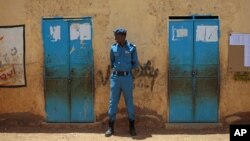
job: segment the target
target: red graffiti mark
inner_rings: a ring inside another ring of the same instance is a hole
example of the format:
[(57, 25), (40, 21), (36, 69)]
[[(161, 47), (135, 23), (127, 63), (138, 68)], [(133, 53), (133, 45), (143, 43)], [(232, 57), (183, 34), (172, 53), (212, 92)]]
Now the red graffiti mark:
[(1, 74), (0, 77), (1, 80), (7, 80), (7, 78), (6, 74)]
[(0, 80), (4, 80), (5, 81), (9, 79), (10, 78), (14, 77), (16, 73), (14, 65), (11, 66), (7, 68), (3, 71), (0, 73)]
[(0, 36), (0, 40), (3, 40), (4, 36), (2, 36), (1, 38)]
[(8, 75), (6, 76), (13, 77), (14, 74), (15, 76), (15, 70), (14, 65), (11, 71), (6, 73)]

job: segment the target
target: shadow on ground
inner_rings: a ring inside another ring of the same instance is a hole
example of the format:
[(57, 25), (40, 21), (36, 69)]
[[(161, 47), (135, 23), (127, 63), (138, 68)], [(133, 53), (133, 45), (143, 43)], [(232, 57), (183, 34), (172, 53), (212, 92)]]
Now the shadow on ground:
[[(14, 115), (4, 115), (0, 116), (0, 133), (30, 133), (28, 134), (37, 133), (59, 134), (76, 133), (87, 133), (100, 134), (104, 136), (104, 133), (107, 128), (108, 123), (108, 119), (105, 114), (97, 121), (101, 122), (89, 123), (69, 123), (71, 124), (63, 123), (47, 123), (41, 122), (42, 118), (40, 117), (35, 117), (26, 113)], [(137, 109), (137, 116), (135, 124), (137, 133), (138, 135), (132, 138), (138, 140), (143, 140), (151, 137), (157, 135), (182, 135), (186, 134), (191, 135), (196, 135), (219, 134), (229, 134), (229, 124), (225, 124), (225, 126), (221, 126), (210, 128), (192, 128), (192, 126), (189, 128), (165, 128), (166, 123), (160, 116), (155, 113), (151, 111), (141, 112), (140, 113), (140, 109)], [(131, 138), (128, 131), (128, 121), (125, 113), (127, 112), (123, 109), (117, 112), (117, 119), (115, 123), (115, 134), (114, 136)], [(235, 124), (250, 124), (249, 116), (250, 118), (250, 112), (246, 112), (244, 113), (239, 113), (227, 116), (222, 122), (226, 123)], [(36, 120), (35, 124), (27, 124), (25, 122), (30, 123), (28, 122), (35, 119), (40, 119)], [(16, 120), (19, 119), (24, 119), (24, 117), (18, 117), (21, 115), (26, 115), (25, 120)], [(146, 110), (141, 110), (142, 111)]]
[[(85, 133), (102, 134), (104, 137), (104, 133), (107, 128), (107, 123), (105, 122), (98, 122), (100, 123), (86, 124), (46, 124), (41, 124), (37, 126), (4, 126), (0, 126), (0, 132), (3, 133), (30, 133), (28, 134), (37, 133), (60, 134), (75, 133)], [(142, 117), (144, 118), (139, 118), (136, 123), (136, 130), (138, 135), (134, 137), (132, 137), (133, 139), (138, 140), (143, 140), (151, 137), (157, 135), (177, 135), (186, 134), (195, 135), (218, 134), (228, 134), (228, 128), (205, 129), (199, 130), (201, 129), (166, 129), (164, 125), (165, 125), (165, 123), (161, 123), (156, 119), (148, 117)], [(131, 137), (128, 132), (128, 122), (126, 118), (121, 118), (116, 121), (115, 128), (115, 136), (129, 138), (131, 138)]]

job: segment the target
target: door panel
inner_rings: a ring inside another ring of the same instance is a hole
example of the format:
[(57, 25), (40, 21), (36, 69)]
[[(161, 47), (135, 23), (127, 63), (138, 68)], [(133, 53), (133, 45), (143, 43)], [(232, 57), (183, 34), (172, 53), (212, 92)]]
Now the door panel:
[[(219, 21), (217, 20), (196, 20), (194, 23), (194, 31), (195, 29), (196, 33), (194, 36), (195, 40), (194, 47), (194, 67), (197, 73), (197, 77), (218, 77), (219, 73), (218, 71), (219, 50), (218, 46), (219, 32)], [(198, 36), (202, 36), (198, 38), (204, 38), (204, 40), (200, 41), (201, 40), (197, 40)], [(213, 40), (205, 39), (209, 37), (210, 37), (211, 35), (214, 40)], [(199, 27), (204, 27), (203, 32), (202, 31)], [(204, 34), (199, 34), (196, 32), (200, 32)]]
[(43, 23), (43, 34), (44, 46), (45, 70), (45, 74), (46, 78), (67, 78), (69, 73), (69, 59), (68, 51), (69, 53), (69, 48), (68, 37), (69, 39), (68, 32), (68, 23), (62, 20), (44, 20)]
[(170, 68), (169, 77), (170, 81), (169, 86), (170, 91), (169, 95), (170, 103), (170, 116), (169, 118), (170, 122), (175, 122), (192, 121), (193, 116), (193, 105), (192, 101), (193, 97), (192, 88), (192, 81), (193, 59), (192, 61), (193, 55), (193, 37), (192, 39), (193, 31), (193, 24), (192, 20), (186, 21), (171, 21), (169, 27), (170, 32), (169, 37), (170, 48), (169, 49), (170, 54), (169, 58), (170, 58), (169, 62)]
[(45, 92), (46, 90), (46, 106), (45, 104), (47, 114), (46, 119), (49, 122), (69, 122), (70, 120), (70, 107), (68, 89), (69, 91), (68, 84), (68, 79), (60, 79), (60, 81), (57, 79), (46, 79), (46, 83), (45, 84), (46, 88)]
[(193, 121), (193, 99), (192, 82), (191, 84), (192, 80), (191, 76), (190, 78), (186, 77), (188, 78), (170, 78), (170, 82), (169, 83), (171, 84), (169, 88), (170, 96), (170, 116), (169, 118), (170, 122), (184, 122)]
[[(91, 79), (87, 78), (74, 78), (72, 81), (72, 85), (71, 92), (72, 93), (71, 98), (72, 102), (71, 117), (73, 122), (93, 122), (94, 116), (94, 107), (93, 103), (92, 86)], [(88, 84), (84, 81), (82, 80), (89, 80)]]
[[(169, 30), (171, 30), (169, 34), (169, 43), (170, 45), (169, 50), (170, 54), (169, 58), (170, 72), (170, 77), (190, 77), (193, 67), (193, 59), (192, 61), (193, 55), (193, 37), (192, 39), (193, 31), (193, 22), (191, 21), (171, 21), (169, 25)], [(176, 35), (178, 34), (177, 33), (182, 35)], [(180, 33), (182, 30), (182, 34)]]
[(197, 83), (196, 87), (195, 106), (195, 121), (198, 122), (217, 122), (218, 120), (218, 79), (216, 78), (196, 78)]
[(69, 90), (68, 79), (69, 70), (68, 41), (68, 25), (66, 21), (60, 20), (43, 20), (42, 26), (43, 34), (44, 45), (45, 71), (45, 93), (46, 93), (45, 97), (46, 103), (45, 107), (47, 114), (46, 120), (49, 122), (70, 122), (70, 108), (69, 93), (68, 95)]
[[(74, 122), (93, 122), (94, 118), (93, 99), (93, 55), (91, 37), (91, 24), (90, 20), (82, 20), (80, 21), (70, 21), (69, 23), (71, 35), (70, 33), (70, 37), (70, 72), (70, 76), (72, 80), (71, 85), (71, 115), (72, 119), (70, 119)], [(74, 33), (75, 35), (72, 34)]]
[[(217, 19), (209, 20), (196, 20), (194, 23), (194, 29), (196, 33), (194, 38), (196, 39), (194, 45), (194, 68), (197, 73), (196, 78), (197, 83), (196, 84), (196, 93), (195, 91), (196, 99), (196, 103), (195, 108), (196, 110), (195, 115), (196, 121), (201, 122), (218, 122), (218, 100), (219, 88), (218, 84), (219, 70), (219, 49), (218, 45), (219, 33), (219, 22)], [(204, 40), (197, 40), (199, 35)], [(203, 34), (199, 34), (199, 32)]]

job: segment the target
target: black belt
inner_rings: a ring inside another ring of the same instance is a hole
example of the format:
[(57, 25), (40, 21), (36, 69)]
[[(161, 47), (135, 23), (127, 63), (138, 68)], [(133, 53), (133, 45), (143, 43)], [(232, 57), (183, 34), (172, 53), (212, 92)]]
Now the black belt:
[(113, 71), (113, 74), (119, 76), (125, 76), (129, 75), (130, 71)]

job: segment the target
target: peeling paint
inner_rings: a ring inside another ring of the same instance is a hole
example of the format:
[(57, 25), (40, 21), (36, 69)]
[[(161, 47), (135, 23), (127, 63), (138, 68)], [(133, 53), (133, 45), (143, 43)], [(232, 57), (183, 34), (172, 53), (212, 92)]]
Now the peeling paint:
[(71, 24), (70, 29), (70, 40), (75, 40), (80, 39), (81, 41), (86, 40), (90, 40), (91, 38), (91, 25), (89, 24), (86, 23), (82, 24)]
[(176, 31), (177, 35), (175, 36), (180, 37), (187, 37), (188, 35), (188, 29), (187, 29), (181, 28), (183, 29), (176, 29)]
[(58, 26), (50, 26), (50, 33), (52, 40), (50, 41), (55, 42), (56, 42), (60, 40), (61, 40), (61, 36), (60, 29), (62, 27)]
[(81, 24), (80, 27), (80, 40), (90, 40), (91, 38), (91, 25), (89, 24)]
[(211, 26), (199, 25), (198, 27), (197, 25), (196, 34), (196, 41), (209, 42), (217, 42), (218, 40), (218, 26)]
[(173, 25), (172, 28), (172, 41), (176, 41), (179, 40), (175, 38), (175, 34), (176, 28), (175, 29)]
[(74, 46), (73, 45), (70, 51), (70, 55), (76, 50)]
[(80, 41), (81, 47), (80, 49), (84, 49), (85, 45), (84, 41), (82, 41), (84, 40)]
[(177, 41), (179, 37), (180, 38), (183, 38), (188, 36), (188, 29), (182, 27), (180, 28), (175, 28), (173, 25), (172, 27), (172, 41)]

